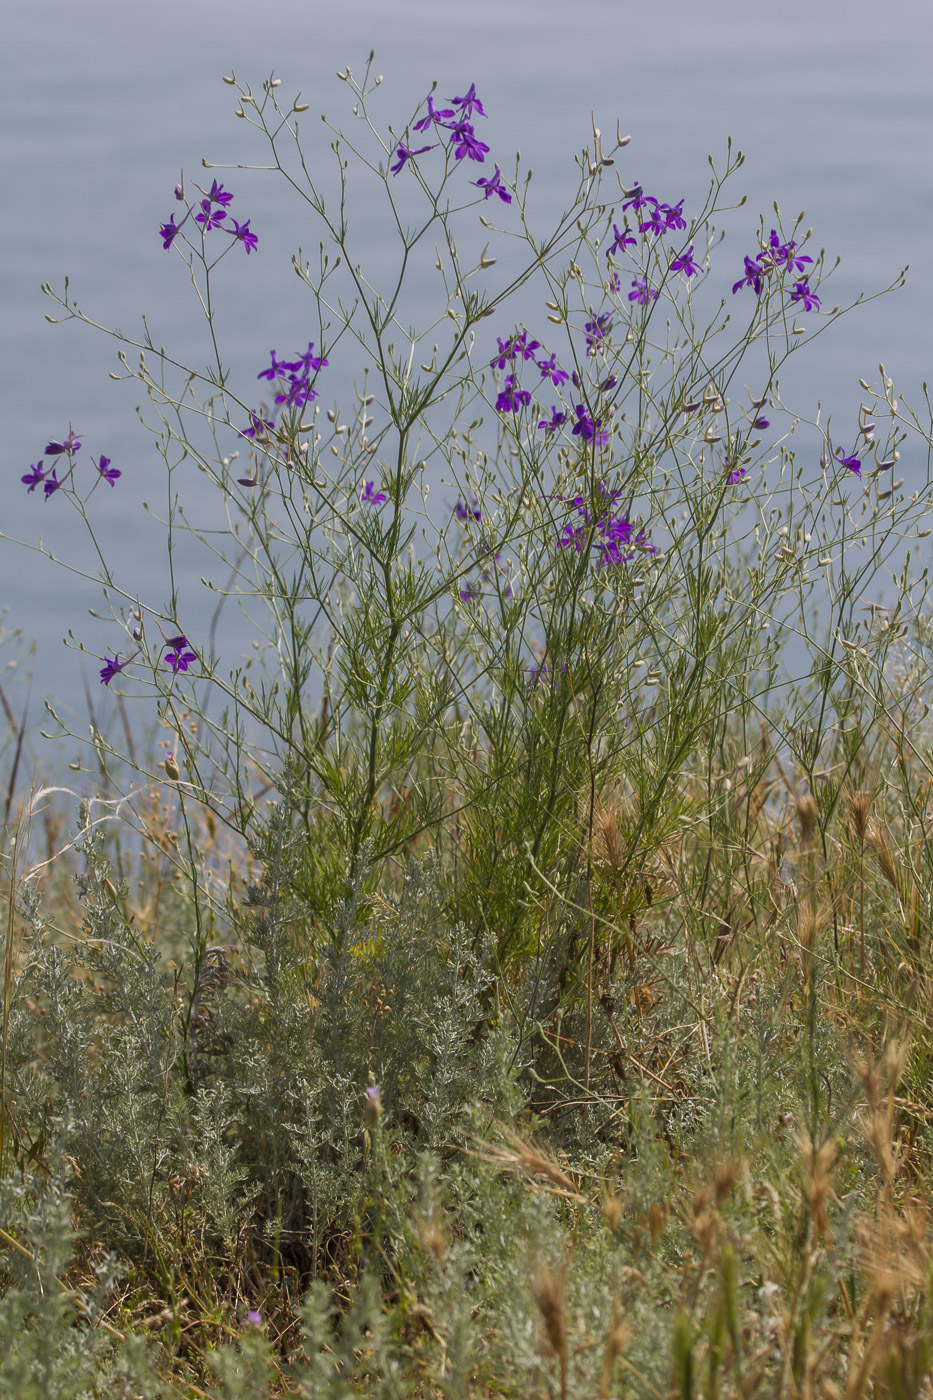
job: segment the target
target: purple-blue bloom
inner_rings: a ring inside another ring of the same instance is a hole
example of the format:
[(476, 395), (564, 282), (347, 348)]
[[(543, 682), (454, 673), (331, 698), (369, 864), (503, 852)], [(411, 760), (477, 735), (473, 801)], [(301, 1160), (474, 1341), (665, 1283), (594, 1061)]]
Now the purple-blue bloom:
[(201, 210), (196, 216), (196, 222), (203, 224), (205, 232), (209, 232), (213, 229), (221, 226), (222, 222), (227, 215), (223, 208), (214, 209), (209, 198), (204, 198), (201, 202)]
[(621, 495), (621, 491), (609, 491), (604, 483), (600, 482), (597, 489), (603, 499), (593, 515), (582, 495), (566, 501), (581, 518), (582, 524), (567, 523), (558, 544), (559, 549), (570, 547), (581, 553), (585, 544), (591, 543), (596, 551), (596, 567), (617, 565), (634, 558), (637, 550), (655, 554), (656, 549), (650, 545), (643, 529), (636, 534), (636, 526), (626, 519), (613, 513), (616, 502)]
[[(98, 463), (95, 463), (102, 478), (108, 482), (112, 488), (115, 482), (122, 474), (120, 470), (111, 468), (110, 463), (110, 459), (102, 454)], [(92, 462), (95, 460), (91, 458)]]
[(464, 523), (471, 519), (480, 522), (482, 518), (482, 513), (478, 498), (473, 494), (469, 506), (459, 499), (452, 509), (452, 514), (459, 520)]
[(602, 428), (602, 419), (598, 417), (594, 420), (584, 405), (578, 404), (575, 408), (576, 422), (572, 430), (572, 436), (580, 435), (585, 442), (594, 441), (597, 447), (602, 447), (608, 444), (610, 437), (609, 431)]
[(474, 110), (485, 117), (486, 115), (481, 102), (476, 96), (475, 83), (471, 83), (470, 88), (463, 98), (454, 97), (448, 100), (454, 103), (456, 107), (460, 107), (462, 117), (469, 118)]
[(599, 315), (585, 324), (585, 331), (588, 356), (595, 355), (597, 351), (609, 338), (612, 328), (611, 314), (607, 312)]
[(477, 139), (472, 124), (465, 120), (460, 120), (448, 126), (451, 133), (450, 144), (454, 151), (455, 158), (459, 161), (465, 157), (483, 163), (486, 154), (490, 152), (490, 147)]
[(568, 373), (560, 369), (556, 363), (556, 353), (552, 353), (549, 359), (541, 359), (536, 362), (543, 378), (548, 378), (556, 388), (569, 381)]
[(497, 165), (494, 176), (490, 178), (482, 178), (471, 183), (480, 188), (484, 189), (484, 198), (488, 199), (494, 192), (505, 204), (511, 204), (512, 196), (501, 182), (501, 173)]
[(38, 464), (31, 464), (29, 473), (21, 477), (22, 483), (28, 485), (28, 493), (34, 491), (35, 487), (44, 481), (46, 474), (43, 470), (43, 462), (41, 459)]
[(622, 206), (624, 212), (633, 208), (637, 214), (641, 209), (649, 205), (657, 206), (658, 201), (653, 197), (645, 195), (643, 189), (637, 181)]
[(833, 456), (840, 462), (838, 463), (858, 476), (861, 476), (861, 463), (859, 458), (856, 453), (846, 455), (842, 447), (838, 447), (833, 450)]
[(746, 255), (744, 260), (745, 268), (745, 275), (734, 284), (732, 290), (734, 295), (741, 287), (750, 286), (755, 291), (756, 296), (760, 296), (762, 288), (762, 277), (763, 269), (761, 263)]
[(207, 199), (222, 206), (228, 206), (232, 201), (234, 197), (232, 193), (225, 191), (223, 185), (218, 183), (216, 179), (212, 181), (212, 187)]
[(414, 130), (419, 132), (428, 130), (433, 124), (445, 124), (449, 119), (455, 117), (454, 108), (436, 110), (432, 96), (427, 96), (427, 115), (414, 124)]
[(685, 276), (689, 278), (700, 273), (701, 269), (694, 259), (694, 245), (690, 245), (687, 251), (671, 262), (670, 269), (673, 272), (683, 272)]
[(529, 391), (516, 389), (513, 374), (508, 374), (505, 379), (502, 391), (498, 395), (496, 403), (496, 412), (516, 412), (531, 403), (531, 395)]
[(191, 664), (197, 661), (196, 653), (190, 651), (170, 651), (166, 653), (165, 660), (168, 666), (177, 674), (180, 672), (186, 672)]
[(554, 406), (551, 411), (551, 418), (543, 420), (538, 423), (538, 430), (542, 429), (549, 434), (554, 432), (568, 420), (568, 414)]
[(53, 440), (47, 444), (44, 450), (47, 455), (53, 456), (65, 453), (73, 455), (80, 451), (81, 441), (69, 425), (69, 434), (65, 440)]
[(257, 414), (250, 412), (250, 425), (247, 429), (239, 431), (238, 436), (246, 438), (264, 438), (267, 434), (268, 430), (272, 429), (274, 425), (271, 420), (264, 420)]
[(649, 289), (647, 282), (647, 277), (643, 276), (632, 280), (633, 290), (629, 292), (628, 299), (641, 305), (646, 305), (649, 300), (657, 299), (660, 291)]
[(172, 215), (169, 221), (160, 226), (159, 233), (163, 240), (163, 249), (167, 250), (170, 248), (174, 239), (180, 230), (181, 225), (175, 225), (174, 215)]
[(414, 151), (401, 143), (396, 150), (396, 163), (390, 167), (392, 174), (397, 175), (404, 167), (408, 160), (425, 153), (433, 149), (433, 145), (429, 145)]
[(517, 327), (514, 336), (504, 341), (497, 336), (498, 348), (498, 353), (490, 363), (490, 368), (496, 368), (503, 369), (519, 355), (525, 360), (533, 359), (535, 351), (542, 348), (539, 341), (529, 341), (527, 330), (523, 329), (520, 334)]
[(251, 220), (247, 219), (241, 226), (236, 219), (231, 218), (232, 229), (228, 227), (227, 231), (232, 233), (235, 239), (243, 243), (247, 255), (258, 246), (258, 237), (248, 229)]
[(53, 468), (51, 474), (47, 475), (44, 481), (43, 488), (45, 498), (48, 499), (61, 488), (65, 481), (58, 481)]
[(130, 658), (122, 662), (119, 659), (119, 654), (115, 654), (112, 658), (105, 657), (103, 666), (100, 671), (100, 680), (103, 685), (109, 685), (113, 678), (121, 672), (130, 662)]
[(626, 222), (621, 232), (614, 222), (613, 229), (615, 237), (613, 243), (607, 251), (606, 255), (609, 259), (619, 250), (624, 252), (627, 248), (639, 246), (636, 238)]
[(380, 491), (376, 491), (374, 481), (367, 481), (360, 492), (360, 500), (363, 505), (378, 505), (388, 500), (387, 494)]
[(805, 310), (809, 311), (820, 308), (820, 297), (809, 288), (808, 278), (804, 278), (796, 283), (790, 294), (791, 303), (802, 302)]

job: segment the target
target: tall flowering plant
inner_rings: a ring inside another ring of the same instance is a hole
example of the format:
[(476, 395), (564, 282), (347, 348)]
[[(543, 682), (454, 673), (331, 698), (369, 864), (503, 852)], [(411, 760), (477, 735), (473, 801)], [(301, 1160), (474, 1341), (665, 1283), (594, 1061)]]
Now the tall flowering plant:
[[(242, 246), (241, 277), (262, 257), (260, 236), (233, 216), (227, 183), (175, 188), (179, 211), (157, 230), (165, 252), (181, 253), (193, 273), (210, 334), (210, 365), (181, 371), (165, 352), (111, 333), (146, 356), (133, 374), (146, 390), (163, 452), (200, 467), (237, 521), (224, 556), (234, 584), (268, 609), (257, 666), (211, 652), (186, 624), (190, 599), (145, 600), (105, 572), (116, 632), (101, 660), (101, 685), (148, 692), (178, 742), (171, 759), (178, 790), (241, 830), (257, 820), (256, 792), (287, 789), (290, 813), (305, 833), (303, 889), (339, 942), (360, 884), (420, 842), (437, 842), (456, 864), (458, 913), (494, 934), (503, 960), (531, 955), (541, 900), (557, 889), (594, 919), (592, 849), (596, 792), (624, 788), (637, 817), (622, 884), (683, 818), (683, 773), (710, 769), (716, 736), (733, 723), (752, 729), (770, 709), (769, 689), (780, 680), (799, 708), (779, 719), (783, 740), (813, 772), (821, 747), (804, 715), (844, 723), (843, 694), (881, 705), (886, 661), (901, 629), (866, 630), (858, 602), (874, 571), (919, 529), (931, 503), (929, 474), (891, 479), (907, 427), (892, 392), (880, 390), (881, 413), (829, 428), (790, 413), (778, 377), (842, 311), (824, 306), (824, 261), (801, 222), (760, 224), (750, 253), (720, 243), (712, 222), (736, 214), (726, 186), (743, 159), (731, 149), (696, 204), (628, 175), (627, 136), (605, 141), (597, 126), (577, 158), (569, 207), (546, 232), (531, 229), (528, 169), (506, 167), (494, 108), (472, 80), (449, 98), (430, 92), (406, 124), (383, 114), (371, 57), (362, 78), (342, 71), (358, 122), (352, 143), (331, 127), (336, 192), (325, 190), (321, 153), (300, 127), (307, 102), (284, 102), (273, 77), (256, 93), (231, 75), (238, 115), (270, 149), (270, 165), (320, 231), (321, 261), (293, 260), (313, 318), (306, 350), (282, 359), (256, 345), (256, 377), (236, 384), (225, 370), (214, 312), (214, 266)], [(105, 456), (80, 478), (79, 438), (71, 432), (22, 476), (44, 512), (71, 497), (94, 529), (83, 482), (121, 484)], [(397, 266), (384, 292), (367, 281), (344, 209), (359, 180), (395, 230)], [(427, 330), (407, 330), (397, 310), (409, 279), (426, 286), (433, 306)], [(499, 276), (498, 252), (524, 239), (525, 263)], [(47, 289), (66, 318), (89, 320), (70, 298)], [(793, 676), (780, 638), (798, 637)], [(180, 513), (171, 520), (168, 567), (175, 534), (190, 526)], [(97, 745), (124, 758), (116, 732)], [(880, 542), (868, 558), (855, 545), (870, 536)], [(823, 624), (814, 629), (811, 604), (819, 597)]]

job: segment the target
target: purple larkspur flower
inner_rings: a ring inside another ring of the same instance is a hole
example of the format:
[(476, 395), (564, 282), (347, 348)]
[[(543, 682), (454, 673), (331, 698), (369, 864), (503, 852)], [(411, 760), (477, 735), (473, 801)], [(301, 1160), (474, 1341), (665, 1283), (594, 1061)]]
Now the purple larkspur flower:
[(632, 209), (637, 213), (647, 206), (656, 206), (658, 202), (654, 197), (645, 195), (643, 189), (637, 181), (635, 185), (627, 194), (627, 198), (622, 206), (624, 212)]
[(577, 404), (575, 410), (576, 422), (572, 430), (572, 435), (581, 437), (584, 442), (594, 441), (597, 447), (602, 447), (608, 444), (610, 437), (610, 433), (602, 427), (602, 418), (594, 419), (587, 409), (584, 404)]
[(669, 269), (673, 272), (683, 272), (687, 278), (700, 274), (701, 269), (694, 259), (694, 245), (690, 245), (687, 251), (672, 261)]
[(760, 262), (746, 255), (744, 260), (745, 270), (745, 275), (734, 284), (732, 290), (734, 296), (741, 287), (750, 286), (755, 291), (756, 296), (760, 296), (762, 288), (762, 278), (763, 268)]
[(551, 411), (551, 418), (540, 421), (537, 426), (539, 430), (543, 430), (549, 434), (553, 433), (568, 420), (568, 414), (554, 406)]
[(239, 431), (238, 436), (253, 439), (266, 437), (268, 431), (272, 429), (274, 425), (272, 421), (263, 419), (257, 414), (250, 412), (250, 427)]
[(496, 194), (505, 204), (511, 204), (512, 196), (501, 181), (501, 173), (497, 165), (492, 178), (482, 178), (470, 183), (484, 190), (484, 198), (488, 199), (492, 194)]
[(45, 480), (46, 474), (43, 470), (43, 462), (42, 460), (37, 464), (30, 464), (29, 472), (21, 477), (22, 483), (27, 485), (29, 493), (33, 492), (38, 484), (39, 485)]
[[(109, 483), (112, 488), (116, 481), (122, 475), (121, 471), (110, 466), (110, 459), (102, 454), (100, 457), (99, 462), (95, 463), (101, 477)], [(93, 457), (90, 461), (94, 462)]]
[(552, 353), (549, 358), (536, 361), (542, 377), (550, 380), (555, 388), (560, 388), (562, 384), (569, 382), (569, 374), (558, 367), (556, 361), (556, 353)]
[(242, 243), (248, 256), (258, 245), (258, 238), (249, 228), (250, 220), (248, 218), (241, 226), (236, 219), (231, 218), (232, 228), (228, 226), (227, 231), (232, 233), (234, 239)]
[(460, 499), (451, 510), (454, 517), (463, 523), (473, 520), (480, 522), (482, 518), (482, 511), (477, 496), (472, 494), (469, 505)]
[(802, 302), (805, 311), (818, 310), (820, 306), (820, 297), (810, 289), (808, 279), (805, 278), (796, 282), (794, 287), (790, 294), (790, 299), (792, 303)]
[(796, 254), (797, 243), (793, 240), (783, 243), (776, 230), (772, 229), (768, 242), (760, 257), (763, 262), (767, 260), (776, 268), (785, 267), (791, 271), (806, 272), (806, 264), (812, 264), (813, 259), (806, 255)]
[(164, 646), (168, 649), (179, 651), (188, 647), (188, 639), (184, 634), (179, 634), (172, 637), (164, 639)]
[(491, 148), (477, 138), (472, 124), (464, 119), (448, 125), (450, 136), (450, 145), (454, 152), (455, 157), (458, 161), (466, 157), (472, 160), (482, 163)]
[(531, 403), (531, 395), (529, 391), (516, 388), (513, 374), (508, 374), (505, 379), (502, 391), (498, 395), (496, 403), (496, 412), (516, 412)]
[(481, 102), (476, 96), (475, 83), (471, 83), (469, 90), (463, 97), (454, 97), (448, 100), (454, 103), (455, 107), (460, 108), (462, 117), (469, 118), (474, 111), (485, 117), (486, 115)]
[(737, 485), (746, 477), (747, 470), (744, 466), (732, 467), (730, 460), (726, 457), (724, 464), (727, 470), (731, 469), (727, 478), (728, 484)]
[(166, 664), (177, 674), (180, 672), (186, 672), (191, 664), (197, 661), (197, 655), (192, 651), (173, 651), (166, 652), (165, 658)]
[(516, 328), (514, 335), (504, 341), (497, 336), (498, 352), (490, 363), (490, 368), (496, 368), (503, 369), (518, 356), (525, 360), (533, 359), (536, 350), (543, 348), (537, 340), (528, 341), (528, 330)]
[(225, 190), (223, 185), (215, 179), (212, 183), (212, 187), (207, 197), (209, 201), (213, 202), (225, 207), (229, 205), (233, 200), (233, 194)]
[(205, 233), (221, 226), (226, 216), (226, 211), (222, 208), (214, 209), (209, 198), (204, 198), (201, 202), (200, 212), (195, 217), (197, 222), (203, 224)]
[(585, 332), (587, 348), (586, 352), (588, 356), (595, 355), (600, 347), (605, 344), (609, 337), (612, 329), (611, 315), (607, 312), (596, 316), (585, 324)]
[(632, 280), (632, 290), (628, 293), (628, 299), (641, 305), (646, 305), (651, 300), (657, 299), (660, 291), (649, 289), (646, 275)]
[(63, 440), (53, 440), (47, 444), (44, 450), (46, 455), (54, 456), (66, 453), (72, 456), (81, 449), (81, 441), (69, 424), (69, 435)]
[(621, 232), (615, 222), (613, 224), (614, 241), (606, 253), (607, 258), (611, 258), (618, 250), (624, 252), (628, 247), (638, 247), (638, 241), (626, 222)]
[(46, 475), (43, 485), (45, 499), (49, 499), (53, 494), (59, 490), (64, 483), (64, 480), (57, 480), (54, 468), (50, 474)]
[(596, 567), (613, 567), (634, 558), (637, 552), (657, 553), (649, 542), (643, 529), (637, 530), (636, 524), (616, 513), (616, 503), (622, 495), (621, 491), (611, 491), (600, 481), (594, 512), (590, 507), (591, 503), (580, 496), (565, 501), (581, 519), (581, 524), (567, 523), (558, 542), (558, 548), (572, 548), (579, 553), (587, 545), (592, 545), (596, 554)]
[(459, 596), (462, 602), (467, 603), (473, 602), (480, 598), (480, 593), (472, 581), (468, 581), (465, 587), (459, 590)]
[(397, 175), (404, 167), (408, 160), (412, 159), (433, 149), (433, 145), (429, 145), (415, 150), (409, 148), (403, 144), (400, 144), (395, 152), (396, 158), (396, 163), (390, 167), (392, 175)]
[(105, 655), (104, 664), (100, 671), (100, 680), (103, 685), (109, 685), (113, 678), (121, 672), (130, 662), (133, 658), (128, 658), (124, 661), (119, 661), (119, 652), (110, 658)]
[(368, 481), (364, 485), (360, 492), (360, 502), (365, 505), (378, 505), (388, 500), (387, 494), (376, 490), (376, 485), (374, 481)]
[(159, 235), (163, 240), (163, 249), (166, 250), (170, 248), (177, 234), (178, 234), (182, 225), (175, 225), (174, 215), (172, 215), (168, 222), (162, 224), (159, 229)]
[[(847, 455), (842, 447), (838, 447), (833, 450), (830, 442), (830, 447), (832, 452), (832, 456), (838, 461), (840, 465), (846, 468), (856, 475), (861, 477), (861, 462), (857, 454), (853, 452)], [(822, 466), (826, 464), (825, 453), (822, 462)]]
[(606, 285), (606, 291), (612, 293), (617, 293), (621, 291), (621, 278), (618, 272), (614, 272)]
[(455, 116), (454, 108), (440, 109), (435, 108), (433, 98), (429, 95), (426, 100), (427, 110), (427, 115), (414, 124), (414, 130), (420, 132), (428, 130), (433, 125), (445, 124), (451, 118)]

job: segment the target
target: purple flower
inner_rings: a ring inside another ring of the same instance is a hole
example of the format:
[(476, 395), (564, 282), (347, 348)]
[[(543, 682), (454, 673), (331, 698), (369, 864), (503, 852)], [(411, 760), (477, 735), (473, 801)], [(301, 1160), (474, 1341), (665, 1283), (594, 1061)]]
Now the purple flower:
[(682, 198), (675, 207), (664, 203), (660, 207), (665, 217), (662, 233), (686, 229), (686, 222), (683, 216), (683, 209), (684, 199)]
[(226, 211), (222, 208), (214, 209), (209, 198), (204, 198), (201, 202), (201, 210), (196, 216), (196, 222), (203, 224), (205, 232), (209, 232), (213, 229), (219, 227), (226, 216)]
[(806, 272), (806, 264), (812, 264), (813, 259), (806, 255), (795, 255), (796, 243), (793, 239), (787, 243), (782, 243), (776, 230), (772, 229), (770, 235), (767, 247), (763, 250), (762, 261), (768, 260), (775, 268), (785, 267), (792, 271)]
[(604, 394), (610, 392), (616, 385), (618, 381), (614, 375), (610, 375), (607, 379), (598, 384), (598, 388), (599, 392)]
[(760, 416), (753, 419), (751, 423), (751, 427), (756, 430), (762, 431), (766, 429), (770, 426), (770, 420)]
[(469, 118), (474, 110), (485, 117), (486, 115), (481, 102), (476, 96), (475, 83), (471, 83), (469, 91), (461, 98), (455, 97), (448, 99), (461, 109), (461, 117)]
[(494, 176), (490, 178), (483, 178), (471, 183), (480, 188), (484, 189), (484, 198), (488, 199), (494, 192), (505, 204), (511, 204), (512, 196), (501, 182), (501, 173), (497, 165)]
[(163, 249), (169, 249), (174, 239), (180, 230), (181, 225), (175, 225), (174, 215), (172, 215), (169, 221), (161, 225), (158, 233), (163, 240)]
[(585, 331), (588, 357), (594, 355), (603, 343), (607, 341), (612, 329), (611, 315), (607, 312), (599, 315), (585, 324)]
[(163, 640), (166, 648), (178, 651), (185, 649), (189, 645), (186, 636), (180, 634)]
[(250, 231), (249, 226), (250, 221), (248, 218), (241, 226), (235, 219), (231, 218), (232, 229), (228, 228), (227, 231), (232, 233), (235, 239), (242, 242), (245, 248), (247, 255), (258, 245), (258, 239), (256, 235)]
[(482, 518), (482, 512), (478, 498), (473, 494), (469, 506), (459, 499), (452, 509), (452, 514), (460, 521), (464, 523), (472, 519), (479, 523)]
[(175, 673), (184, 672), (188, 670), (190, 664), (196, 662), (197, 658), (195, 652), (190, 651), (171, 651), (166, 654), (165, 659), (166, 663)]
[(653, 197), (645, 195), (641, 186), (637, 183), (628, 194), (628, 197), (622, 206), (624, 212), (633, 208), (637, 214), (641, 209), (649, 205), (657, 206), (658, 201)]
[(802, 302), (806, 311), (811, 311), (820, 307), (820, 297), (809, 288), (808, 279), (804, 278), (796, 283), (790, 294), (791, 303)]
[(762, 288), (762, 276), (763, 268), (760, 262), (751, 258), (746, 255), (744, 260), (745, 266), (745, 276), (737, 281), (733, 286), (732, 290), (734, 295), (741, 287), (750, 286), (755, 291), (756, 296), (760, 296)]
[(360, 500), (363, 505), (378, 505), (388, 500), (388, 496), (383, 492), (375, 490), (375, 481), (368, 481), (364, 485), (360, 493)]
[(414, 124), (414, 131), (425, 131), (435, 124), (444, 124), (455, 115), (454, 108), (436, 110), (432, 96), (427, 96), (427, 116)]
[(585, 545), (591, 544), (596, 552), (596, 567), (610, 567), (634, 558), (637, 550), (655, 554), (655, 548), (650, 545), (643, 529), (635, 534), (636, 526), (625, 518), (614, 514), (615, 504), (622, 492), (608, 490), (604, 483), (599, 483), (598, 490), (602, 500), (598, 501), (595, 515), (591, 512), (586, 501), (580, 496), (566, 501), (581, 518), (582, 524), (567, 523), (558, 544), (559, 548), (574, 548), (579, 554)]
[(234, 197), (230, 192), (225, 191), (223, 185), (219, 183), (215, 179), (212, 183), (212, 187), (207, 199), (222, 206), (228, 206), (232, 201)]
[(408, 160), (425, 153), (434, 148), (432, 145), (426, 146), (417, 150), (413, 150), (404, 145), (399, 145), (396, 151), (396, 155), (397, 159), (395, 164), (391, 166), (391, 173), (397, 175), (403, 168)]
[(701, 269), (699, 265), (695, 262), (693, 255), (694, 251), (694, 245), (690, 245), (686, 253), (682, 254), (677, 258), (673, 260), (670, 266), (670, 270), (674, 272), (683, 272), (685, 276), (689, 278), (700, 273)]
[(476, 600), (481, 596), (478, 590), (472, 581), (467, 583), (465, 587), (458, 591), (461, 601), (468, 603)]
[(117, 479), (122, 475), (121, 471), (110, 467), (110, 459), (102, 454), (99, 460), (99, 463), (95, 463), (102, 478), (106, 480), (112, 487)]
[(649, 300), (657, 299), (660, 291), (649, 289), (646, 275), (632, 280), (633, 290), (629, 292), (628, 299), (641, 305), (647, 305)]
[(113, 678), (121, 672), (130, 662), (131, 657), (121, 663), (118, 653), (112, 658), (104, 657), (104, 664), (100, 671), (100, 680), (103, 685), (109, 685)]
[(614, 272), (606, 285), (607, 292), (617, 293), (621, 291), (621, 279), (618, 272)]
[(263, 1321), (261, 1312), (255, 1309), (252, 1309), (247, 1312), (247, 1322), (256, 1327), (261, 1326)]
[(73, 456), (80, 450), (81, 442), (69, 424), (69, 433), (67, 438), (63, 440), (53, 440), (47, 444), (44, 450), (47, 455), (53, 456), (65, 453)]
[(61, 488), (65, 481), (58, 481), (53, 468), (51, 474), (47, 475), (44, 481), (43, 489), (46, 500)]
[(569, 381), (569, 374), (556, 366), (556, 354), (552, 353), (549, 359), (541, 359), (536, 362), (543, 378), (548, 378), (556, 388)]
[(490, 368), (497, 368), (502, 369), (519, 355), (525, 360), (533, 359), (535, 351), (541, 348), (540, 341), (529, 341), (527, 330), (523, 329), (520, 334), (517, 327), (514, 336), (504, 341), (497, 336), (498, 348), (498, 353), (490, 363)]
[(514, 381), (514, 375), (508, 374), (505, 379), (503, 388), (497, 397), (496, 406), (496, 412), (518, 412), (520, 408), (527, 406), (531, 401), (531, 395), (529, 391), (516, 389)]
[(256, 414), (251, 412), (250, 415), (250, 425), (247, 429), (239, 431), (238, 436), (245, 438), (265, 438), (267, 434), (268, 430), (272, 429), (274, 425), (271, 420), (264, 420)]
[(554, 406), (551, 411), (551, 418), (543, 420), (538, 423), (538, 429), (552, 434), (568, 420), (568, 414)]
[[(728, 483), (733, 485), (738, 484), (743, 480), (747, 473), (747, 469), (743, 467), (737, 467), (730, 471), (728, 478)], [(731, 464), (727, 458), (724, 465), (728, 468)]]
[[(846, 455), (843, 448), (838, 447), (833, 450), (833, 455), (839, 462), (843, 466), (859, 477), (861, 474), (861, 463), (859, 457), (854, 453)], [(825, 465), (825, 456), (823, 460), (823, 465)]]
[(476, 137), (472, 124), (465, 120), (460, 120), (448, 126), (451, 133), (450, 144), (454, 151), (455, 158), (459, 161), (466, 157), (472, 160), (482, 163), (490, 150), (489, 146), (482, 142)]
[(622, 231), (619, 230), (617, 225), (613, 222), (613, 230), (615, 237), (614, 242), (607, 251), (606, 258), (610, 258), (619, 250), (624, 252), (628, 247), (638, 247), (636, 238), (626, 222)]
[(271, 381), (280, 375), (283, 371), (287, 372), (290, 368), (289, 364), (278, 360), (274, 349), (270, 351), (271, 363), (270, 367), (258, 373), (257, 378), (265, 378)]
[(43, 460), (36, 464), (31, 464), (29, 473), (21, 477), (22, 483), (27, 485), (29, 494), (34, 491), (35, 487), (44, 481), (46, 474), (43, 470)]
[(575, 408), (576, 422), (572, 430), (572, 435), (581, 436), (584, 442), (594, 441), (597, 447), (603, 447), (609, 442), (610, 434), (607, 430), (602, 429), (602, 419), (598, 417), (594, 420), (584, 405), (578, 404)]

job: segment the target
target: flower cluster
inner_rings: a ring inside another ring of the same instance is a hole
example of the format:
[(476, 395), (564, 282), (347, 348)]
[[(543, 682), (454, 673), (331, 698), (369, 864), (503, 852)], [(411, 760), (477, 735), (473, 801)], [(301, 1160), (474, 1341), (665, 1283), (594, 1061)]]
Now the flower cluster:
[[(426, 99), (427, 114), (413, 125), (415, 131), (421, 133), (444, 131), (448, 133), (449, 146), (458, 162), (466, 158), (482, 164), (491, 148), (477, 137), (471, 118), (474, 112), (486, 116), (481, 100), (476, 95), (475, 82), (463, 96), (446, 99), (454, 105), (437, 109), (431, 96)], [(498, 164), (492, 177), (482, 178), (470, 183), (483, 190), (485, 200), (496, 194), (506, 205), (512, 202), (512, 195), (503, 182)], [(434, 143), (415, 149), (400, 142), (395, 151), (395, 161), (390, 168), (392, 175), (398, 175), (409, 161), (434, 149)]]
[(293, 361), (279, 361), (274, 350), (270, 351), (271, 365), (256, 376), (260, 379), (279, 380), (280, 392), (275, 396), (274, 403), (301, 410), (318, 396), (311, 379), (329, 362), (324, 358), (313, 354), (314, 344), (309, 342), (306, 352)]
[[(236, 219), (228, 215), (228, 207), (235, 197), (215, 179), (209, 192), (195, 185), (202, 197), (197, 206), (189, 206), (183, 218), (176, 224), (174, 215), (165, 223), (160, 226), (159, 233), (163, 241), (163, 249), (168, 250), (186, 222), (193, 215), (196, 223), (200, 224), (205, 234), (221, 229), (243, 245), (248, 255), (258, 244), (258, 237), (249, 229), (249, 218), (241, 225)], [(183, 183), (175, 187), (175, 198), (181, 202), (185, 200)]]
[[(733, 284), (733, 296), (742, 288), (749, 287), (760, 297), (766, 276), (771, 273), (784, 271), (806, 273), (807, 265), (812, 264), (813, 259), (796, 251), (798, 246), (794, 239), (784, 243), (776, 230), (772, 229), (767, 243), (763, 247), (756, 258), (744, 256), (744, 274)], [(790, 293), (791, 303), (802, 303), (805, 311), (819, 310), (820, 298), (809, 286), (808, 275), (797, 279)]]
[[(184, 635), (180, 634), (164, 640), (165, 658), (166, 665), (176, 674), (187, 671), (192, 663), (197, 662), (197, 656), (189, 647), (188, 639)], [(139, 654), (138, 650), (121, 662), (118, 652), (112, 657), (105, 656), (103, 666), (99, 672), (102, 685), (109, 686), (114, 677), (120, 674)], [(136, 633), (137, 638), (142, 634)]]
[(585, 546), (592, 546), (596, 552), (596, 567), (609, 567), (618, 565), (635, 557), (637, 552), (656, 553), (655, 547), (649, 544), (643, 529), (615, 512), (616, 503), (623, 493), (619, 490), (611, 491), (603, 481), (597, 487), (599, 498), (595, 512), (585, 497), (563, 498), (581, 519), (579, 524), (571, 522), (567, 524), (558, 543), (559, 548), (574, 548), (579, 554)]
[[(81, 450), (82, 442), (77, 433), (69, 426), (68, 436), (61, 440), (54, 439), (45, 445), (44, 456), (38, 463), (30, 464), (29, 471), (20, 478), (30, 494), (41, 484), (46, 501), (66, 484), (74, 471), (76, 454)], [(120, 470), (112, 467), (110, 458), (102, 454), (98, 460), (90, 459), (100, 477), (112, 487), (122, 474)], [(67, 468), (60, 479), (57, 474), (61, 463), (53, 462), (47, 469), (44, 465), (45, 457), (67, 458)]]

